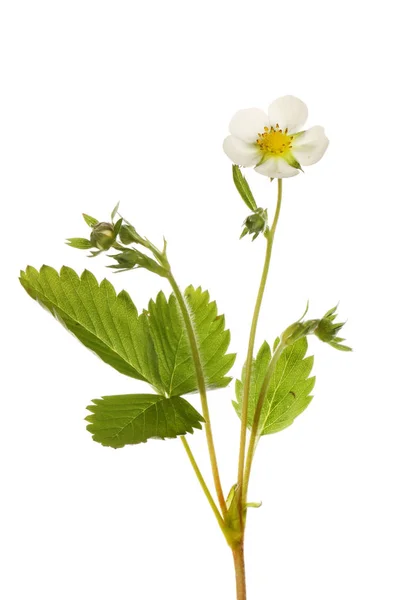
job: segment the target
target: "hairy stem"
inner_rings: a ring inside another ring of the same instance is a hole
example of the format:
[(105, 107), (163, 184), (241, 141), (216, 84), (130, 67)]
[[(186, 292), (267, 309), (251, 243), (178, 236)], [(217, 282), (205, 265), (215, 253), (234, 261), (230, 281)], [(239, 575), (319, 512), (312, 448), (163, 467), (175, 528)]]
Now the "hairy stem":
[(260, 392), (252, 425), (250, 440), (248, 448), (244, 474), (242, 495), (243, 503), (245, 504), (247, 500), (248, 487), (252, 465), (256, 447), (262, 410), (267, 392), (279, 358), (285, 347), (281, 342), (276, 349), (268, 366), (262, 387)]
[(222, 488), (213, 438), (206, 389), (205, 380), (196, 337), (189, 312), (184, 298), (173, 276), (170, 271), (168, 279), (173, 290), (180, 308), (186, 329), (190, 345), (195, 368), (202, 409), (203, 416), (205, 420), (204, 424), (209, 454), (214, 482), (217, 495), (222, 514), (225, 516), (227, 509), (226, 503)]
[(222, 531), (226, 535), (225, 523), (209, 490), (206, 484), (202, 474), (194, 457), (191, 449), (187, 440), (185, 436), (181, 436), (180, 438), (193, 468), (197, 478), (208, 501), (213, 512)]
[(238, 504), (242, 525), (244, 520), (243, 491), (243, 486), (246, 444), (248, 411), (248, 406), (254, 346), (258, 321), (266, 283), (268, 275), (272, 251), (275, 232), (279, 217), (281, 207), (282, 195), (282, 180), (278, 178), (278, 193), (276, 210), (273, 222), (267, 237), (267, 247), (264, 265), (253, 316), (250, 333), (246, 361), (246, 371), (243, 393), (241, 419), (240, 446), (239, 451), (238, 474)]
[(237, 600), (246, 600), (246, 581), (245, 570), (244, 547), (243, 540), (233, 551), (234, 564), (235, 568), (236, 588), (236, 596)]

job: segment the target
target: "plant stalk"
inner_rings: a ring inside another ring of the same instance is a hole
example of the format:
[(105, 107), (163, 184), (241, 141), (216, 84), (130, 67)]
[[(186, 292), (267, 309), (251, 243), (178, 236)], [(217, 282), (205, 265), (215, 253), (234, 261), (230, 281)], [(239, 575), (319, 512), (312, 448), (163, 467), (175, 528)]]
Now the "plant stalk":
[(243, 540), (233, 551), (233, 556), (235, 569), (236, 587), (236, 596), (237, 600), (246, 600), (247, 597), (246, 592), (245, 560), (244, 557), (244, 545)]
[(184, 298), (171, 272), (169, 273), (168, 279), (173, 290), (180, 308), (186, 329), (191, 349), (196, 372), (198, 386), (201, 402), (203, 416), (205, 420), (204, 424), (209, 454), (213, 477), (216, 491), (221, 510), (223, 517), (227, 512), (227, 508), (225, 499), (222, 488), (216, 455), (210, 419), (210, 414), (207, 400), (206, 385), (196, 337), (188, 309)]
[(226, 533), (225, 523), (209, 490), (197, 463), (194, 457), (191, 449), (187, 440), (185, 436), (180, 436), (181, 440), (197, 478), (208, 501), (213, 512), (222, 531), (226, 537), (228, 543), (228, 539)]
[(238, 504), (242, 527), (244, 520), (243, 487), (247, 429), (248, 407), (254, 346), (258, 321), (268, 275), (273, 245), (274, 237), (280, 213), (282, 198), (282, 180), (278, 178), (278, 186), (277, 205), (273, 222), (267, 237), (267, 246), (265, 260), (261, 279), (253, 315), (249, 339), (246, 361), (246, 371), (243, 394), (241, 420), (240, 442), (238, 468)]
[(277, 347), (268, 366), (262, 387), (260, 392), (252, 425), (250, 440), (247, 453), (245, 469), (244, 474), (242, 496), (242, 500), (244, 504), (247, 502), (247, 496), (249, 480), (257, 442), (262, 409), (263, 408), (266, 395), (279, 358), (285, 348), (284, 344), (280, 343)]

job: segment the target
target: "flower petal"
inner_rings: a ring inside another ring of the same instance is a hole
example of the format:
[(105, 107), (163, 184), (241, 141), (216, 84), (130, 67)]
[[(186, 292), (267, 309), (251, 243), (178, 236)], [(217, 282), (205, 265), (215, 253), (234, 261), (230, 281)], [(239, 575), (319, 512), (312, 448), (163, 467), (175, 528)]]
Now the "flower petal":
[(251, 108), (238, 111), (233, 117), (229, 126), (229, 130), (232, 135), (246, 142), (251, 143), (256, 142), (259, 133), (264, 132), (264, 127), (269, 126), (269, 120), (266, 114), (263, 110), (256, 108)]
[(308, 115), (308, 109), (304, 102), (294, 96), (289, 95), (278, 98), (270, 105), (268, 111), (270, 123), (274, 126), (278, 124), (281, 129), (288, 128), (289, 132), (296, 132), (303, 126), (307, 119)]
[(233, 163), (245, 167), (255, 166), (261, 160), (261, 153), (258, 146), (255, 144), (249, 144), (232, 135), (224, 139), (223, 147), (224, 151)]
[(256, 171), (263, 175), (267, 176), (271, 178), (285, 178), (294, 176), (298, 174), (299, 170), (295, 168), (290, 166), (283, 158), (277, 157), (273, 157), (268, 159), (262, 164), (255, 168)]
[(292, 148), (292, 153), (299, 163), (303, 166), (308, 166), (316, 163), (322, 158), (328, 146), (329, 141), (324, 132), (324, 128), (319, 126), (314, 126), (293, 139)]

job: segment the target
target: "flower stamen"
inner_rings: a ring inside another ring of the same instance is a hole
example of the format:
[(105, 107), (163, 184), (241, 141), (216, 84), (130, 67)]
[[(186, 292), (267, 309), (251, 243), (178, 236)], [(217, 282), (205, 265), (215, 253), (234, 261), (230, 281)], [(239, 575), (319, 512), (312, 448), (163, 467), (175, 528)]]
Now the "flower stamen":
[(288, 127), (283, 132), (278, 123), (274, 126), (268, 127), (264, 127), (264, 132), (258, 134), (259, 138), (255, 141), (260, 147), (264, 154), (283, 155), (291, 150), (293, 137), (288, 135)]

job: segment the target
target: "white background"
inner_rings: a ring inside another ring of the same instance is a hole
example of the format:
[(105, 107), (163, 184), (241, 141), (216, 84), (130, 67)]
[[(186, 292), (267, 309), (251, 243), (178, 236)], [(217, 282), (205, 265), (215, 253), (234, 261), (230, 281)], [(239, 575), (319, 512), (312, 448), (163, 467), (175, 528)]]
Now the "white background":
[[(232, 331), (232, 349), (240, 352), (232, 374), (240, 374), (264, 252), (264, 241), (237, 240), (247, 211), (232, 184), (230, 163), (220, 148), (232, 114), (241, 107), (266, 107), (277, 96), (294, 93), (309, 105), (309, 125), (324, 125), (331, 142), (323, 161), (285, 183), (284, 201), (258, 339), (271, 339), (300, 315), (309, 297), (311, 317), (318, 317), (339, 300), (339, 315), (348, 321), (344, 333), (356, 351), (349, 356), (311, 339), (317, 379), (314, 402), (289, 430), (261, 440), (249, 498), (264, 501), (261, 509), (250, 512), (247, 535), (248, 600), (397, 599), (397, 369), (396, 280), (397, 200), (395, 175), (397, 158), (396, 23), (390, 2), (362, 2), (170, 1), (137, 2), (5, 0), (1, 8), (1, 108), (2, 296), (2, 385), (1, 434), (3, 575), (0, 590), (4, 600), (129, 599), (234, 599), (233, 562), (178, 440), (154, 442), (115, 451), (94, 443), (85, 428), (85, 405), (100, 395), (141, 391), (146, 386), (112, 371), (82, 346), (26, 295), (16, 278), (25, 264), (89, 268), (100, 278), (107, 275), (119, 290), (126, 286), (140, 309), (166, 283), (145, 272), (112, 275), (105, 259), (92, 260), (63, 244), (65, 237), (87, 235), (81, 211), (105, 220), (118, 200), (123, 214), (144, 234), (160, 244), (163, 233), (168, 238), (170, 258), (181, 287), (191, 283), (209, 288)], [(225, 490), (235, 481), (239, 423), (230, 405), (234, 388), (210, 393), (210, 405)], [(274, 210), (276, 185), (252, 171), (247, 174), (260, 204)], [(203, 433), (189, 437), (207, 478), (209, 474)]]

